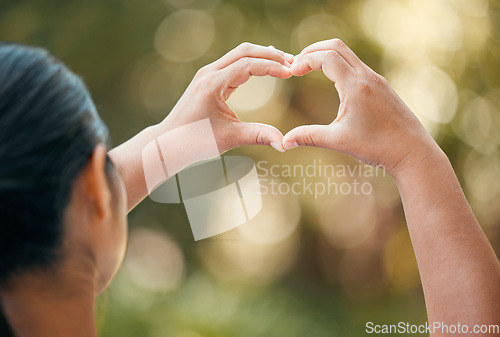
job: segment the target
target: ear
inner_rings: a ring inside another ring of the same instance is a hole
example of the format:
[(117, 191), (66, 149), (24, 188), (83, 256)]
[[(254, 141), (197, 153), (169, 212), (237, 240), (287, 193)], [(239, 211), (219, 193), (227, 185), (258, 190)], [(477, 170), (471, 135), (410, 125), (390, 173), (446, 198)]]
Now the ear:
[(90, 202), (90, 206), (94, 211), (94, 215), (100, 220), (104, 220), (111, 216), (111, 198), (112, 196), (106, 174), (105, 165), (106, 165), (107, 151), (106, 147), (102, 144), (98, 144), (94, 149), (90, 158), (83, 172), (83, 181), (85, 185), (86, 196)]

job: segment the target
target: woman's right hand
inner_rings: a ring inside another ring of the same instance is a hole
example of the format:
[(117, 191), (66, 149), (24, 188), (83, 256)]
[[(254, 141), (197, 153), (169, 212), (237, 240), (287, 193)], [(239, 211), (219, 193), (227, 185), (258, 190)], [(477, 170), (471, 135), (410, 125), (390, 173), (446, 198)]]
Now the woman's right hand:
[(383, 167), (390, 174), (396, 177), (400, 171), (430, 157), (431, 153), (438, 154), (440, 149), (413, 113), (398, 96), (385, 79), (376, 73), (365, 64), (339, 39), (333, 39), (312, 44), (295, 57), (291, 70), (293, 76), (302, 76), (313, 70), (322, 70), (329, 79), (334, 82), (340, 97), (340, 107), (336, 118), (330, 125), (316, 125), (300, 126), (287, 133), (283, 140), (284, 149), (288, 149), (298, 146), (313, 146), (331, 149), (351, 155), (368, 164)]

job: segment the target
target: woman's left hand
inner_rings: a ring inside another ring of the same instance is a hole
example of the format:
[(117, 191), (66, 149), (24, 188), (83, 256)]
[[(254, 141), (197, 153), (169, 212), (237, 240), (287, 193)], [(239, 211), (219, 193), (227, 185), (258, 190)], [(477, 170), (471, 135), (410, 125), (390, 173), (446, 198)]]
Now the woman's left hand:
[[(151, 158), (144, 154), (145, 146), (161, 137), (167, 145), (162, 159), (169, 164), (168, 176), (176, 174), (179, 170), (200, 160), (207, 159), (214, 155), (213, 151), (205, 154), (213, 139), (202, 138), (209, 133), (204, 130), (200, 133), (196, 127), (188, 128), (182, 127), (198, 121), (209, 119), (219, 155), (237, 146), (257, 144), (270, 145), (280, 151), (285, 151), (282, 144), (283, 134), (273, 126), (263, 124), (242, 122), (225, 103), (232, 93), (252, 76), (271, 76), (283, 79), (291, 77), (290, 66), (294, 57), (272, 47), (265, 47), (248, 43), (243, 43), (218, 60), (200, 69), (178, 102), (168, 116), (160, 123), (147, 128), (126, 142), (108, 152), (126, 186), (129, 211), (149, 193), (146, 183), (144, 166), (156, 161), (157, 157)], [(169, 132), (182, 129), (182, 132)]]
[(225, 103), (233, 92), (241, 85), (248, 81), (251, 76), (270, 76), (283, 79), (291, 77), (290, 65), (293, 61), (293, 56), (278, 50), (271, 46), (266, 47), (249, 43), (243, 43), (218, 60), (200, 69), (172, 111), (160, 125), (164, 126), (164, 130), (170, 130), (204, 119), (209, 118), (220, 154), (238, 146), (258, 144), (263, 145), (269, 145), (280, 151), (284, 151), (282, 140), (283, 136), (281, 132), (273, 126), (257, 123), (248, 123), (240, 121), (236, 115)]

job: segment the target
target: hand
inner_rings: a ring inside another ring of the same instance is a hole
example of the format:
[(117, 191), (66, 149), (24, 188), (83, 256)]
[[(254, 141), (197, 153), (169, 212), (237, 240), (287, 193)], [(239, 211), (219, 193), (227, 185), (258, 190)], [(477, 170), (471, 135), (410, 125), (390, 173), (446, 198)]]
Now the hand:
[(209, 118), (211, 123), (219, 150), (221, 154), (226, 151), (239, 146), (256, 144), (269, 145), (280, 151), (284, 151), (282, 144), (283, 134), (273, 126), (257, 123), (245, 123), (240, 121), (236, 115), (225, 102), (235, 90), (252, 76), (264, 76), (268, 75), (283, 79), (291, 77), (289, 68), (293, 60), (293, 56), (278, 50), (271, 46), (265, 47), (248, 43), (243, 43), (218, 60), (200, 69), (187, 89), (172, 111), (162, 123), (165, 127), (165, 131), (169, 130), (200, 120)]
[(322, 70), (329, 79), (334, 82), (340, 98), (340, 105), (336, 119), (330, 125), (313, 125), (297, 127), (286, 134), (283, 140), (284, 149), (288, 149), (298, 146), (313, 146), (331, 149), (351, 155), (368, 164), (382, 166), (393, 176), (400, 170), (412, 163), (426, 157), (430, 151), (439, 148), (416, 117), (398, 96), (383, 77), (377, 74), (366, 65), (340, 40), (335, 39), (316, 43), (306, 48), (294, 59), (290, 72), (295, 76), (302, 76), (313, 70)]

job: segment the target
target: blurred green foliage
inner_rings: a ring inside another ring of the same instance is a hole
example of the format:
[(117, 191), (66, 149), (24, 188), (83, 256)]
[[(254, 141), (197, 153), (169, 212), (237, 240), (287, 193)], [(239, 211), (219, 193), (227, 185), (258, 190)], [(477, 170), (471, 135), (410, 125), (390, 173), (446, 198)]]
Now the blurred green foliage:
[[(0, 7), (0, 39), (41, 46), (51, 51), (84, 78), (116, 145), (167, 115), (197, 70), (244, 41), (273, 46), (295, 54), (313, 41), (341, 37), (371, 68), (385, 75), (450, 157), (469, 200), (498, 255), (500, 248), (500, 53), (500, 6), (496, 0), (463, 0), (353, 0), (104, 0), (68, 1), (1, 0)], [(194, 243), (182, 205), (159, 205), (147, 199), (129, 215), (131, 243), (124, 267), (109, 290), (100, 298), (98, 317), (101, 336), (201, 337), (216, 336), (363, 336), (366, 321), (388, 324), (402, 321), (418, 324), (425, 322), (425, 307), (416, 265), (396, 187), (390, 177), (361, 178), (374, 187), (370, 196), (330, 195), (315, 199), (308, 195), (267, 196), (262, 217), (226, 235)], [(284, 133), (298, 125), (333, 121), (339, 103), (333, 85), (318, 73), (285, 81), (261, 79), (245, 87), (232, 105), (243, 120), (272, 123)], [(267, 165), (310, 164), (319, 159), (325, 164), (354, 166), (360, 164), (343, 155), (319, 149), (298, 149), (277, 155), (271, 148), (245, 147), (230, 152), (249, 156)], [(302, 177), (279, 177), (281, 183), (301, 182)], [(251, 111), (245, 110), (249, 95), (255, 106)], [(326, 177), (314, 177), (315, 181), (324, 181)]]

